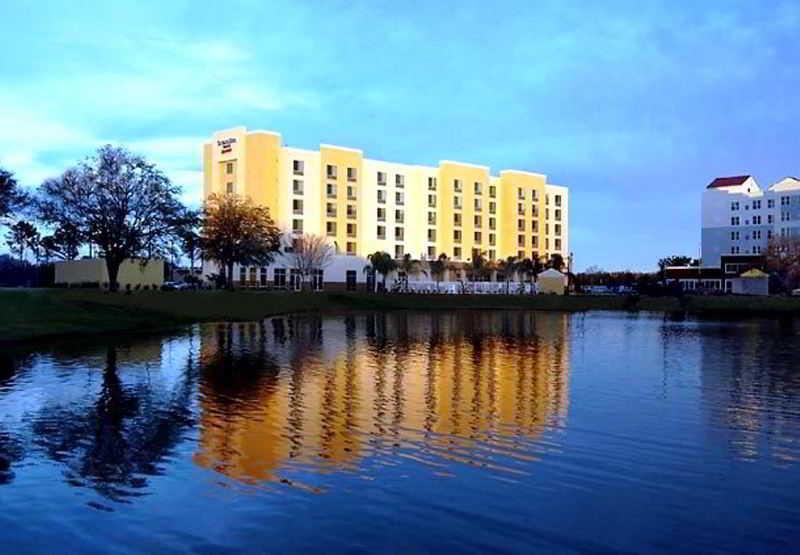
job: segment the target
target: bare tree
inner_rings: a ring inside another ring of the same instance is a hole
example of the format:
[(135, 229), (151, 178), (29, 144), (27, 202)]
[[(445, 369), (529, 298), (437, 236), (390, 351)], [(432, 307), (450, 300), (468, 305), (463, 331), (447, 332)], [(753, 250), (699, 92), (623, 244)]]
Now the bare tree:
[(767, 266), (771, 273), (777, 276), (780, 281), (782, 287), (787, 290), (792, 290), (800, 285), (800, 237), (784, 236), (773, 236), (769, 241), (766, 253), (766, 258)]
[(78, 227), (81, 237), (98, 247), (105, 259), (110, 289), (117, 290), (119, 268), (125, 259), (136, 257), (146, 259), (163, 254), (175, 234), (184, 210), (178, 199), (180, 188), (172, 183), (160, 170), (140, 156), (131, 153), (124, 148), (107, 145), (100, 148), (94, 156), (67, 170), (61, 177), (45, 181), (39, 189), (38, 209), (40, 218), (44, 223), (60, 227), (70, 224)]
[(316, 273), (323, 270), (332, 262), (335, 255), (335, 250), (328, 242), (326, 238), (312, 234), (303, 234), (294, 238), (292, 243), (293, 249), (293, 266), (300, 276), (304, 288), (310, 287), (311, 278)]

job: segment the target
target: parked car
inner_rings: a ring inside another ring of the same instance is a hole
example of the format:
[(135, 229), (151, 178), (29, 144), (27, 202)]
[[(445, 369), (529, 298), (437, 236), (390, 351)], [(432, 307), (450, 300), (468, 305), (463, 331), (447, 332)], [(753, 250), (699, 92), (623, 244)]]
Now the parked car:
[(168, 281), (163, 283), (162, 290), (183, 290), (191, 288), (190, 284), (183, 282), (172, 281)]

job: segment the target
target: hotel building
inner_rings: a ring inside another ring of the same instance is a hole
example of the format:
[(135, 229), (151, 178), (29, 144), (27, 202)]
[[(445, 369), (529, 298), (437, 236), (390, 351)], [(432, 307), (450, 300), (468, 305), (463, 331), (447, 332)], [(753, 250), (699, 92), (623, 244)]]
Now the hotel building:
[(678, 279), (685, 289), (692, 290), (699, 287), (735, 292), (742, 273), (755, 268), (764, 269), (766, 253), (769, 241), (774, 237), (791, 237), (800, 236), (800, 179), (788, 177), (763, 190), (753, 176), (716, 177), (705, 189), (702, 199), (701, 262), (698, 268), (670, 268), (667, 275), (672, 279)]
[[(556, 254), (569, 258), (569, 201), (567, 188), (547, 183), (546, 175), (506, 169), (494, 177), (487, 166), (442, 160), (437, 166), (412, 165), (368, 159), (360, 149), (322, 144), (317, 151), (283, 146), (280, 134), (268, 131), (248, 131), (244, 126), (217, 132), (203, 147), (204, 195), (232, 193), (245, 196), (268, 208), (277, 225), (287, 234), (307, 233), (327, 237), (339, 256), (330, 271), (326, 269), (326, 281), (344, 282), (341, 272), (355, 272), (357, 281), (363, 280), (364, 257), (370, 253), (384, 251), (399, 259), (409, 253), (414, 259), (431, 260), (444, 253), (452, 260), (468, 262), (479, 252), (492, 261), (510, 257), (547, 259)], [(235, 270), (249, 277), (251, 272), (261, 273), (266, 281), (282, 262), (276, 261), (274, 268)]]

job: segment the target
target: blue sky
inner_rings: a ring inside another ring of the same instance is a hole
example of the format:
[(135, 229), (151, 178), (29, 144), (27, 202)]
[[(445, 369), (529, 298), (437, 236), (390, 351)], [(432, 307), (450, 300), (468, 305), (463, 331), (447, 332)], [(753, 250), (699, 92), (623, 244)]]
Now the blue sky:
[(362, 147), (367, 157), (425, 164), (451, 159), (491, 165), (493, 172), (513, 168), (545, 173), (553, 183), (570, 186), (572, 247), (579, 270), (593, 264), (608, 269), (652, 269), (661, 255), (698, 253), (700, 193), (713, 176), (752, 173), (763, 186), (800, 170), (800, 1), (612, 2), (285, 2), (0, 2), (5, 45), (0, 54), (0, 164), (15, 172), (24, 184), (35, 185), (108, 142), (124, 144), (156, 161), (184, 189), (187, 202), (199, 203), (201, 183), (200, 143), (214, 130), (239, 125), (280, 131), (288, 145), (313, 148), (322, 142)]

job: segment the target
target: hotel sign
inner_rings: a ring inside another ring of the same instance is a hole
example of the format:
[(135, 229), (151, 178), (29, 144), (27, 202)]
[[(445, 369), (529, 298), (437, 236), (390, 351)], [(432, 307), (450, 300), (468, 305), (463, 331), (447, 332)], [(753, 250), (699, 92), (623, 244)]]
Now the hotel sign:
[(221, 150), (221, 154), (227, 154), (232, 152), (233, 146), (237, 141), (236, 137), (229, 138), (216, 141), (218, 146)]

